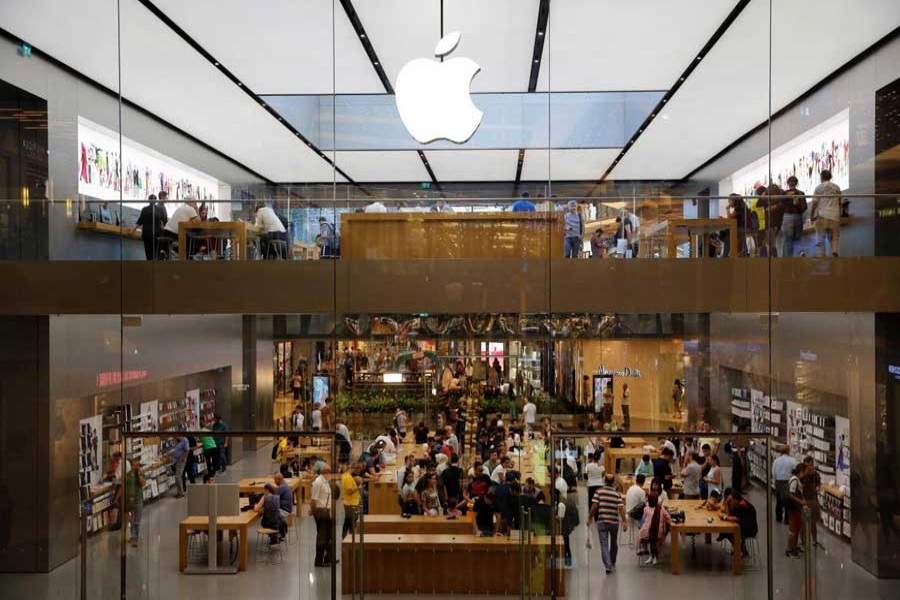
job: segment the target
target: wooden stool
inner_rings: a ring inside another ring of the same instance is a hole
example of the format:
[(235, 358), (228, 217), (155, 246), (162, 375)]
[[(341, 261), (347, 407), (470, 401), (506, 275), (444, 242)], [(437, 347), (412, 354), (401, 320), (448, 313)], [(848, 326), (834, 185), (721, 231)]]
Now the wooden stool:
[[(256, 562), (261, 562), (260, 557), (262, 551), (266, 550), (266, 556), (262, 560), (267, 560), (272, 564), (277, 564), (283, 562), (283, 549), (280, 542), (273, 542), (273, 536), (280, 536), (279, 532), (276, 530), (260, 527), (257, 531), (256, 558)], [(274, 558), (277, 553), (278, 559), (277, 563)]]

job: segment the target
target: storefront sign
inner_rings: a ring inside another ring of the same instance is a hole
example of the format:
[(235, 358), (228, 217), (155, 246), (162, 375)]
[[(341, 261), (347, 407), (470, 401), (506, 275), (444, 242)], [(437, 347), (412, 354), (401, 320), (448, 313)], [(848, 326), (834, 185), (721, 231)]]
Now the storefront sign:
[(599, 374), (603, 376), (608, 376), (627, 377), (638, 378), (642, 376), (640, 369), (633, 369), (629, 367), (626, 367), (619, 371), (610, 371), (606, 369), (604, 365), (600, 365), (598, 369)]

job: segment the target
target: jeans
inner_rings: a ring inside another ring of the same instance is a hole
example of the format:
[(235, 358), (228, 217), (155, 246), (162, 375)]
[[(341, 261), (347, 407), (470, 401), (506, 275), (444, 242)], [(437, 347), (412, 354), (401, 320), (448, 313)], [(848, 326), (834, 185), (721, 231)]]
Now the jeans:
[(140, 527), (142, 516), (143, 506), (142, 502), (129, 507), (129, 512), (131, 516), (131, 532), (130, 541), (136, 541), (139, 539)]
[(227, 459), (227, 447), (223, 445), (218, 446), (218, 454), (219, 452), (218, 461), (218, 470), (223, 473), (226, 471)]
[(564, 248), (565, 258), (578, 258), (582, 242), (580, 237), (564, 237)]
[(185, 474), (185, 470), (187, 463), (187, 452), (176, 462), (175, 473), (175, 477), (179, 496), (185, 494), (186, 490), (186, 485), (184, 480)]
[(801, 220), (801, 216), (793, 213), (788, 213), (784, 215), (781, 229), (778, 238), (778, 255), (782, 257), (792, 257), (794, 253), (794, 242), (795, 230), (799, 221)]
[(626, 429), (630, 429), (630, 405), (624, 405), (624, 403), (621, 407), (623, 415), (623, 425)]
[(601, 554), (603, 563), (606, 569), (611, 569), (615, 567), (618, 551), (618, 533), (619, 523), (611, 523), (599, 522), (598, 527), (599, 541), (601, 549)]

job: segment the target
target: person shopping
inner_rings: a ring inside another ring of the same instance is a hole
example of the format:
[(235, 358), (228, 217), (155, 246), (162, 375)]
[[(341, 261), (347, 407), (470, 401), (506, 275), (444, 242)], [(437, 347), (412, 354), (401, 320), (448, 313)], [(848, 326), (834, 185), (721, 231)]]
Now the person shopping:
[(647, 505), (644, 510), (643, 525), (640, 530), (638, 538), (642, 551), (646, 552), (648, 548), (650, 555), (644, 563), (648, 565), (656, 565), (672, 523), (670, 515), (660, 502), (656, 493), (651, 493), (648, 497)]

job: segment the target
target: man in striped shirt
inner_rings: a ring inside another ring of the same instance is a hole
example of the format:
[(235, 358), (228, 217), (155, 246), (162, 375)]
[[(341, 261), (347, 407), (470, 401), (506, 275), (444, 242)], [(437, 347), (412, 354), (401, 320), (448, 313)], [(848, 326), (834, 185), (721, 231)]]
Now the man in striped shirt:
[(621, 519), (623, 531), (627, 531), (627, 522), (622, 495), (615, 488), (615, 475), (606, 474), (604, 484), (596, 491), (592, 500), (590, 520), (598, 522), (598, 529), (602, 560), (606, 569), (606, 573), (610, 574), (614, 572), (618, 550), (617, 540), (619, 523)]

